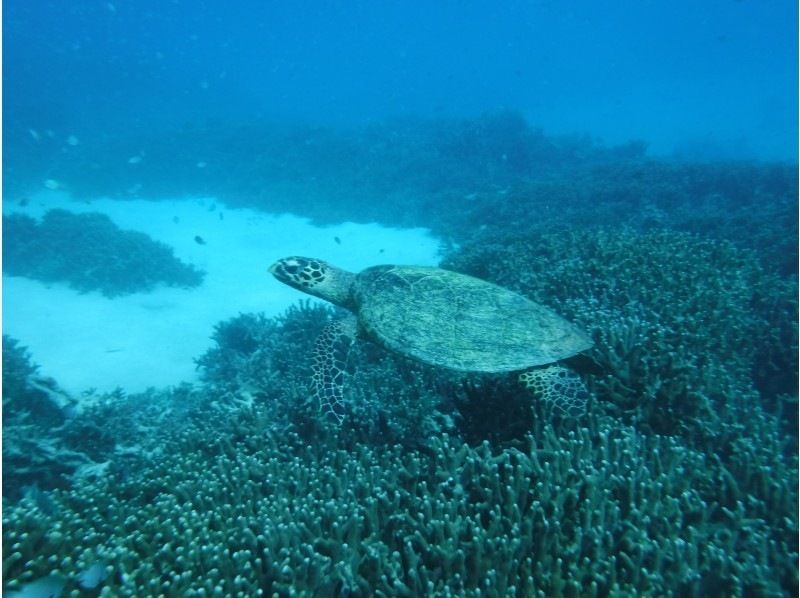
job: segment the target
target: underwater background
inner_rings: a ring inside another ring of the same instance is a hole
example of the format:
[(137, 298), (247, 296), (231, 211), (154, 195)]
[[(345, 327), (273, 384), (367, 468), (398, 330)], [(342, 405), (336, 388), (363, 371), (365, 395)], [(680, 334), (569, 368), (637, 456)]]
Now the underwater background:
[[(8, 1), (3, 3), (3, 332), (2, 355), (3, 590), (17, 596), (792, 596), (798, 589), (798, 336), (797, 5), (787, 1), (627, 2), (394, 2)], [(268, 265), (286, 255), (312, 255), (354, 272), (384, 263), (438, 266), (487, 280), (545, 305), (589, 334), (595, 346), (568, 363), (591, 394), (586, 413), (568, 418), (518, 384), (518, 372), (487, 375), (431, 367), (363, 341), (353, 345), (346, 364), (344, 421), (326, 419), (310, 389), (316, 338), (345, 312), (288, 288), (269, 276)]]

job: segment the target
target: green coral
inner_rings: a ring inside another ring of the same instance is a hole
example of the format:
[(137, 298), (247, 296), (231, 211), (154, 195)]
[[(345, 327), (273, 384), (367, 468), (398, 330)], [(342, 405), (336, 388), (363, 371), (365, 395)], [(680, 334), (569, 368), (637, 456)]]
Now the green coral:
[(279, 376), (284, 380), (301, 378), (307, 374), (307, 364), (296, 356), (310, 355), (313, 345), (313, 330), (322, 328), (328, 321), (332, 313), (327, 307), (304, 302), (290, 308), (278, 318), (268, 318), (261, 314), (241, 314), (217, 324), (212, 335), (214, 346), (196, 361), (205, 382), (219, 393), (235, 392), (246, 387), (268, 389), (273, 379)]

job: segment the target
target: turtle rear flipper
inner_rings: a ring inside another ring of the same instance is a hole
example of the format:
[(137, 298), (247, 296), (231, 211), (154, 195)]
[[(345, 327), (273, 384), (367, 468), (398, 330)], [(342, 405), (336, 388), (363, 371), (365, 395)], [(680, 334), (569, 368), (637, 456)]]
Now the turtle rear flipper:
[(355, 339), (355, 329), (356, 325), (354, 317), (343, 320), (336, 320), (327, 325), (316, 340), (313, 355), (311, 389), (320, 406), (320, 412), (340, 425), (344, 419), (345, 415), (344, 392), (344, 380), (346, 373), (347, 356), (350, 348)]
[(532, 391), (552, 408), (567, 416), (577, 417), (585, 413), (590, 394), (580, 378), (576, 373), (569, 369), (559, 365), (552, 365), (542, 368), (538, 368), (521, 373), (518, 378), (524, 386)]

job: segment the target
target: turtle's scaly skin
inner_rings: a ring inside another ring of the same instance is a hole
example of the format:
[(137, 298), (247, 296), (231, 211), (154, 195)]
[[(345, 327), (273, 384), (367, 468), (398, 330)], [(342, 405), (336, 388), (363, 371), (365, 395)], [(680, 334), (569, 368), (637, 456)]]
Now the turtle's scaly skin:
[(523, 372), (519, 376), (519, 381), (553, 409), (567, 416), (578, 416), (584, 412), (590, 396), (586, 388), (576, 373), (558, 364), (554, 364), (543, 368), (538, 368)]
[(403, 266), (376, 266), (358, 273), (350, 289), (362, 335), (391, 350), (430, 364), (463, 371), (480, 372), (498, 372), (519, 370), (555, 362), (590, 348), (593, 342), (580, 330), (550, 310), (518, 294), (480, 279), (439, 268)]
[(326, 326), (316, 341), (312, 358), (312, 373), (311, 388), (320, 405), (320, 411), (326, 416), (341, 424), (345, 414), (345, 407), (343, 391), (346, 372), (346, 356), (355, 337), (355, 320), (352, 318), (344, 320), (336, 320)]

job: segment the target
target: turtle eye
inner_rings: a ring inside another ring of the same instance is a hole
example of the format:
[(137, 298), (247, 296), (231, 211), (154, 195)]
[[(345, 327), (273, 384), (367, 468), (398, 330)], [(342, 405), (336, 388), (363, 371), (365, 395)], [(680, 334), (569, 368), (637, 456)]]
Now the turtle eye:
[(296, 257), (294, 258), (286, 259), (281, 265), (284, 273), (293, 277), (304, 276), (304, 272), (309, 269), (311, 262), (305, 259)]

